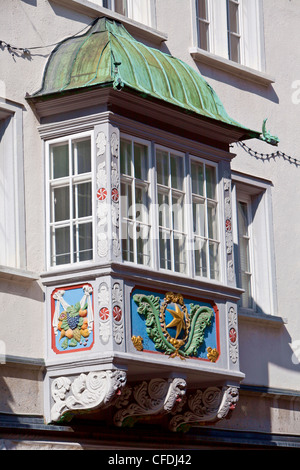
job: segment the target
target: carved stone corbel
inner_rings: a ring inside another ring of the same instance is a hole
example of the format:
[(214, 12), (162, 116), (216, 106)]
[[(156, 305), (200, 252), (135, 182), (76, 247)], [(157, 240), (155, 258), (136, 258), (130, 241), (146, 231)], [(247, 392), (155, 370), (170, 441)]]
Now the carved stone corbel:
[(181, 378), (176, 378), (167, 380), (158, 378), (153, 379), (148, 382), (144, 381), (133, 388), (129, 387), (125, 387), (124, 393), (116, 400), (114, 404), (119, 410), (114, 417), (114, 422), (116, 426), (132, 425), (137, 421), (145, 416), (166, 414), (171, 412), (175, 405), (185, 395), (186, 384), (185, 380)]
[(225, 418), (235, 407), (239, 398), (239, 392), (237, 387), (233, 386), (225, 386), (221, 388), (217, 387), (209, 387), (203, 390), (198, 390), (187, 397), (183, 406), (181, 405), (173, 410), (173, 416), (169, 424), (169, 429), (172, 431), (187, 431), (190, 427), (195, 426), (203, 425), (208, 422), (213, 423)]
[(51, 422), (57, 422), (63, 420), (70, 420), (74, 414), (78, 412), (95, 410), (109, 406), (114, 398), (126, 384), (126, 372), (119, 370), (105, 370), (107, 371), (91, 372), (87, 374), (82, 373), (72, 381), (67, 377), (60, 377), (53, 380), (51, 387), (51, 396), (55, 403), (51, 409)]

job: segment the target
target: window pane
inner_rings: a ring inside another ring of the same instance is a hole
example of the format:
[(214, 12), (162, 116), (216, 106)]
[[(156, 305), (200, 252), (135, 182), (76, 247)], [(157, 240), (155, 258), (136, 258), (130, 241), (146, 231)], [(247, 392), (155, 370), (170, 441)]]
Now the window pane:
[(91, 188), (91, 182), (78, 184), (73, 188), (74, 203), (75, 211), (75, 217), (77, 218), (86, 217), (92, 215), (92, 211)]
[(210, 278), (213, 279), (219, 279), (219, 244), (210, 242), (209, 245), (209, 250), (210, 270)]
[(249, 235), (248, 234), (248, 218), (247, 203), (242, 202), (238, 200), (238, 223), (239, 235), (240, 237)]
[(123, 260), (133, 262), (134, 260), (134, 246), (133, 241), (134, 226), (132, 222), (127, 221), (123, 220), (122, 223), (122, 250)]
[(150, 229), (149, 227), (138, 224), (137, 225), (137, 262), (138, 264), (142, 264), (150, 267)]
[(53, 191), (53, 198), (52, 200), (54, 204), (54, 207), (51, 212), (52, 212), (52, 222), (56, 222), (64, 220), (68, 220), (70, 218), (70, 214), (69, 191), (69, 186), (64, 186), (66, 187), (54, 188)]
[(132, 146), (131, 142), (123, 139), (121, 139), (120, 148), (121, 171), (122, 174), (126, 174), (127, 175), (132, 176), (131, 158), (132, 156)]
[(229, 28), (230, 32), (239, 33), (239, 4), (238, 2), (229, 0)]
[(160, 229), (159, 233), (159, 237), (160, 259), (160, 268), (167, 269), (171, 270), (171, 248), (170, 237), (170, 233), (171, 232)]
[(210, 166), (206, 165), (206, 187), (207, 197), (212, 199), (216, 199), (216, 171), (215, 167)]
[(205, 214), (205, 201), (203, 200), (196, 200), (198, 201), (193, 201), (193, 230), (195, 234), (204, 237), (206, 233)]
[(133, 218), (132, 194), (132, 187), (128, 184), (122, 183), (121, 186), (121, 212), (122, 218)]
[(173, 225), (173, 229), (179, 231), (184, 232), (184, 199), (183, 195), (178, 196), (173, 193), (172, 200), (172, 211)]
[(240, 268), (242, 272), (250, 272), (249, 253), (249, 240), (246, 238), (240, 237), (239, 240), (240, 261)]
[(218, 234), (217, 215), (217, 205), (213, 203), (209, 202), (208, 203), (207, 211), (208, 215), (208, 237), (212, 239), (218, 239)]
[(86, 140), (74, 141), (72, 143), (73, 167), (73, 174), (80, 174), (84, 173), (91, 172), (91, 139), (84, 139)]
[(240, 61), (240, 39), (239, 37), (232, 34), (230, 34), (230, 58), (231, 60), (239, 63)]
[(148, 179), (148, 148), (147, 146), (135, 143), (134, 146), (134, 161), (135, 173), (135, 177), (139, 179), (146, 180)]
[(241, 301), (242, 307), (247, 308), (253, 308), (253, 302), (251, 294), (251, 275), (244, 273), (243, 273), (241, 277), (242, 287), (245, 291), (242, 295), (241, 297)]
[(204, 240), (200, 240), (202, 239), (195, 238), (194, 242), (194, 246), (195, 268), (195, 275), (203, 277), (207, 277), (207, 253), (206, 255), (207, 247), (207, 242)]
[(183, 158), (172, 155), (171, 155), (170, 159), (171, 171), (171, 184), (172, 188), (176, 189), (183, 190), (183, 176), (184, 169), (183, 162)]
[(157, 179), (158, 184), (162, 184), (163, 185), (168, 186), (169, 175), (168, 154), (168, 153), (158, 150), (157, 149), (156, 158)]
[(199, 47), (204, 50), (209, 51), (209, 24), (202, 21), (199, 21), (198, 27), (199, 29), (198, 35), (199, 37)]
[(158, 192), (159, 218), (159, 225), (163, 227), (170, 228), (170, 215), (169, 198), (168, 193), (163, 193), (160, 191)]
[(201, 164), (192, 163), (191, 166), (192, 186), (192, 193), (200, 195), (204, 195), (204, 178), (203, 165)]
[(52, 179), (60, 178), (62, 177), (69, 176), (69, 160), (68, 143), (63, 143), (65, 144), (53, 145), (50, 147), (51, 157), (51, 163), (52, 167), (50, 173)]
[(53, 234), (55, 239), (54, 242), (54, 253), (52, 253), (52, 265), (58, 265), (70, 263), (70, 227), (55, 228)]
[(149, 205), (148, 200), (148, 188), (146, 187), (142, 187), (136, 186), (135, 191), (135, 202), (136, 212), (135, 216), (137, 221), (148, 223), (149, 210), (148, 205)]
[(208, 19), (208, 15), (207, 0), (198, 0), (197, 3), (197, 9), (198, 17), (202, 19)]
[(115, 12), (116, 12), (123, 15), (127, 16), (127, 0), (115, 0)]
[(174, 269), (176, 272), (185, 273), (186, 271), (186, 237), (183, 235), (175, 233), (174, 236), (173, 244), (174, 256)]
[(74, 262), (80, 261), (84, 261), (92, 259), (93, 255), (93, 251), (92, 228), (92, 223), (85, 224), (80, 224), (74, 227), (74, 251), (75, 249), (74, 258)]

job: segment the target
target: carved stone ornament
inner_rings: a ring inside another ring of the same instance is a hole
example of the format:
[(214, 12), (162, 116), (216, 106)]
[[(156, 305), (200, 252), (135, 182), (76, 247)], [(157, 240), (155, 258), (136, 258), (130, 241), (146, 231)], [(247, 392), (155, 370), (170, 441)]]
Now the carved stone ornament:
[(183, 406), (181, 404), (172, 411), (174, 415), (170, 421), (169, 428), (172, 431), (188, 431), (191, 427), (204, 425), (207, 423), (213, 423), (225, 418), (235, 408), (239, 398), (238, 388), (233, 386), (227, 386), (222, 388), (216, 387), (209, 387), (203, 390), (198, 390), (187, 397)]
[(148, 381), (144, 381), (132, 389), (131, 387), (125, 387), (124, 393), (117, 398), (114, 404), (119, 409), (114, 417), (114, 423), (118, 426), (132, 426), (137, 421), (143, 417), (151, 415), (158, 415), (170, 413), (177, 402), (181, 400), (185, 393), (186, 383), (184, 379), (180, 378), (176, 378), (167, 380), (158, 378)]
[(75, 413), (86, 412), (109, 406), (114, 397), (119, 393), (126, 383), (126, 372), (119, 370), (106, 370), (108, 371), (92, 372), (86, 374), (82, 373), (72, 381), (67, 377), (61, 377), (57, 378), (52, 382), (51, 391), (51, 396), (55, 403), (52, 407), (51, 412), (51, 421), (54, 422), (65, 420), (69, 421)]
[(231, 361), (235, 364), (237, 363), (238, 359), (238, 348), (237, 327), (237, 315), (236, 310), (232, 307), (230, 307), (228, 313), (228, 326), (229, 348), (229, 354)]

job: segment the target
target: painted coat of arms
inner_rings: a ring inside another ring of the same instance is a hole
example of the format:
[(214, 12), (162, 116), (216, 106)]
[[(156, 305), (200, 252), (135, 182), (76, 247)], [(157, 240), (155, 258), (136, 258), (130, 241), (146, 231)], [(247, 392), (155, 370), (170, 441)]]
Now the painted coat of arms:
[(137, 307), (132, 309), (132, 330), (133, 332), (132, 341), (136, 349), (140, 351), (145, 350), (156, 350), (172, 357), (178, 357), (182, 359), (190, 357), (203, 357), (215, 363), (219, 355), (217, 348), (217, 335), (214, 308), (207, 303), (197, 303), (184, 299), (183, 295), (169, 292), (164, 295), (153, 294), (139, 291), (132, 296), (133, 302)]

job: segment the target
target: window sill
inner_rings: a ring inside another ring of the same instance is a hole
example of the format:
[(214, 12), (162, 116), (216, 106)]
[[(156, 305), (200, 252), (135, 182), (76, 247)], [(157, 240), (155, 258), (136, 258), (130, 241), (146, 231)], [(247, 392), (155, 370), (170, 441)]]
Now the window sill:
[(237, 63), (232, 61), (200, 49), (196, 47), (191, 47), (189, 51), (194, 60), (213, 67), (221, 70), (245, 80), (251, 81), (264, 86), (267, 87), (274, 83), (275, 79), (267, 74)]
[(114, 12), (109, 9), (97, 5), (91, 1), (87, 0), (51, 0), (56, 3), (57, 3), (61, 6), (64, 6), (85, 15), (87, 15), (93, 18), (104, 16), (117, 20), (123, 23), (130, 33), (137, 36), (142, 39), (144, 39), (158, 45), (167, 40), (168, 38), (167, 34), (161, 32), (151, 27), (136, 21)]
[(244, 310), (240, 309), (238, 312), (239, 321), (245, 322), (249, 322), (257, 324), (262, 326), (266, 325), (272, 327), (279, 328), (288, 323), (287, 318), (282, 317), (274, 315), (267, 314), (255, 312), (255, 311)]
[(0, 266), (0, 279), (8, 281), (25, 282), (31, 282), (35, 281), (39, 279), (39, 276), (35, 273), (24, 270), (17, 268), (13, 268), (5, 266)]

